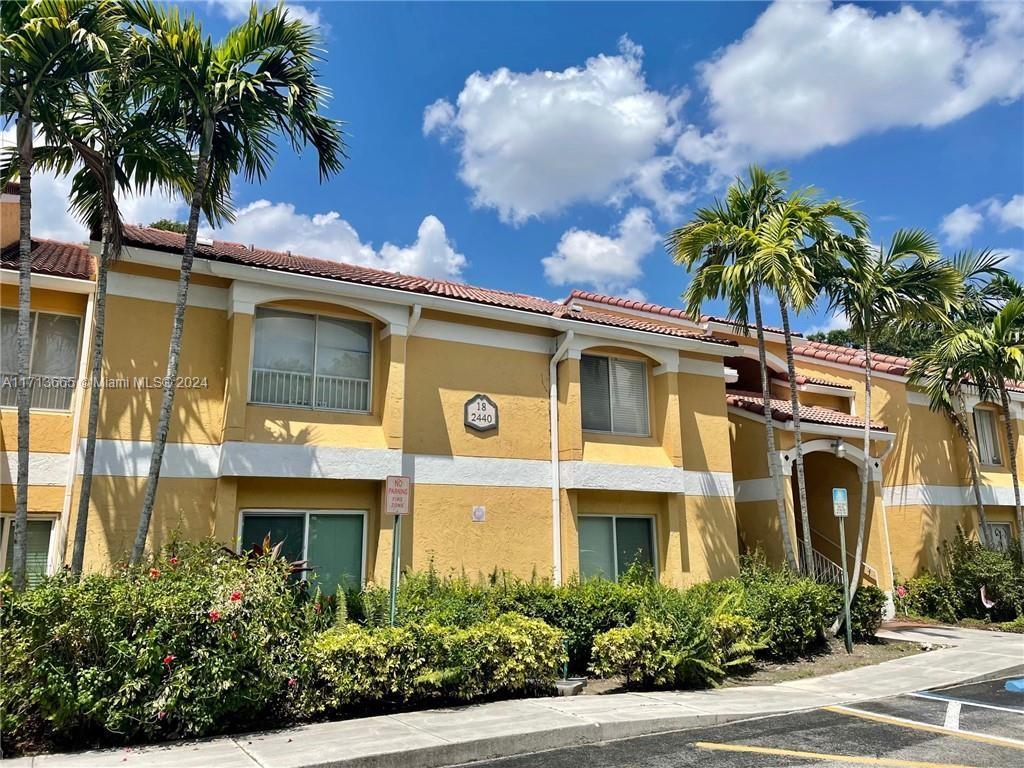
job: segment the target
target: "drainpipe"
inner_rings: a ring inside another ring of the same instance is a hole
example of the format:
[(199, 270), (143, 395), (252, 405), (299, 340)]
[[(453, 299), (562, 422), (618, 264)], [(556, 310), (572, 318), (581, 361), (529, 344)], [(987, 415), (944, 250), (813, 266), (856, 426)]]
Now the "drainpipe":
[(879, 498), (881, 506), (884, 537), (887, 558), (888, 574), (890, 578), (890, 589), (887, 594), (886, 619), (892, 618), (895, 614), (894, 598), (895, 582), (893, 561), (886, 504), (885, 505), (882, 468), (884, 461), (896, 445), (893, 439), (877, 459), (879, 466)]
[(560, 495), (559, 458), (558, 400), (557, 364), (564, 355), (575, 334), (570, 329), (563, 337), (549, 364), (549, 374), (550, 390), (549, 399), (551, 450), (551, 489), (553, 549), (553, 580), (555, 585), (562, 584), (561, 561)]
[[(80, 429), (81, 413), (86, 404), (85, 396), (88, 389), (84, 384), (89, 372), (89, 353), (91, 346), (93, 315), (95, 300), (95, 290), (88, 295), (80, 346), (80, 362), (76, 389), (73, 398), (73, 405), (69, 456), (64, 495), (56, 547), (60, 567), (64, 566), (67, 559), (66, 544), (69, 530), (73, 491), (73, 485), (77, 476), (77, 466), (80, 450)], [(99, 382), (89, 382), (90, 386), (97, 386)]]

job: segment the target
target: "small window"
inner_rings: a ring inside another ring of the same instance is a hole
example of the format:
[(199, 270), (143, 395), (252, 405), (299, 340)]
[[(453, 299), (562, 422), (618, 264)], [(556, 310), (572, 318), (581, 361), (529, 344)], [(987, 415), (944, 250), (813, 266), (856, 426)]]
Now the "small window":
[(988, 465), (998, 465), (1002, 464), (999, 446), (998, 434), (996, 426), (996, 415), (994, 411), (984, 408), (974, 410), (974, 419), (978, 450), (981, 463)]
[(987, 525), (988, 537), (988, 542), (992, 548), (1003, 551), (1010, 551), (1012, 536), (1012, 528), (1010, 523), (990, 523)]
[[(80, 337), (81, 319), (75, 316), (32, 312), (30, 319), (30, 346), (31, 408), (51, 410), (69, 410), (74, 392)], [(4, 308), (0, 313), (0, 333), (2, 340), (0, 347), (0, 376), (2, 380), (0, 387), (0, 405), (14, 408), (17, 404), (18, 345), (17, 340), (18, 311)]]
[(649, 434), (646, 364), (642, 361), (587, 355), (582, 355), (581, 360), (582, 423), (584, 430), (643, 436)]
[(372, 328), (370, 323), (316, 315), (310, 315), (270, 309), (257, 309), (254, 318), (254, 348), (250, 400), (254, 403), (303, 407), (331, 410), (366, 412), (370, 409), (371, 387), (371, 352)]
[(632, 565), (637, 564), (655, 569), (654, 553), (654, 522), (652, 517), (610, 516), (580, 516), (578, 520), (579, 526), (579, 544), (580, 574), (582, 578), (602, 578), (616, 581)]
[[(27, 558), (26, 569), (28, 586), (36, 586), (49, 571), (49, 560), (50, 544), (53, 526), (53, 519), (39, 520), (29, 518), (27, 525)], [(14, 517), (3, 517), (0, 533), (3, 542), (0, 552), (3, 558), (0, 567), (9, 571), (13, 563), (14, 541)]]
[(241, 536), (241, 550), (247, 551), (262, 543), (268, 534), (273, 545), (282, 544), (281, 555), (291, 560), (307, 560), (315, 575), (316, 583), (325, 594), (333, 594), (338, 588), (361, 587), (363, 570), (364, 515), (360, 512), (345, 512), (263, 511), (243, 513)]

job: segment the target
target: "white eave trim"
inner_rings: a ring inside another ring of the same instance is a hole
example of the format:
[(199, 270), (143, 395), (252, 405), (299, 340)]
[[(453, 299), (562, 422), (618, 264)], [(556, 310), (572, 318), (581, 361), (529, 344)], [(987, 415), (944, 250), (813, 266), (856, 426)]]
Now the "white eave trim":
[[(726, 356), (730, 354), (729, 345), (708, 341), (682, 338), (664, 334), (551, 316), (522, 310), (408, 291), (244, 265), (231, 264), (197, 257), (193, 268), (194, 272), (243, 281), (314, 291), (326, 296), (342, 296), (408, 306), (419, 304), (425, 308), (545, 328), (560, 332), (572, 330), (614, 341), (623, 341), (704, 354)], [(121, 258), (160, 267), (178, 269), (179, 255), (126, 245)]]
[[(33, 273), (31, 279), (31, 287), (34, 288), (81, 294), (92, 294), (95, 290), (95, 282), (91, 280)], [(17, 285), (19, 281), (19, 271), (5, 268), (0, 270), (0, 284), (10, 284)]]
[[(730, 322), (724, 322), (720, 320), (712, 320), (702, 324), (702, 327), (709, 333), (716, 330), (735, 335), (756, 339), (756, 330), (753, 326), (744, 330), (742, 324), (734, 324)], [(764, 336), (766, 340), (774, 341), (784, 343), (785, 339), (784, 334), (765, 329)], [(804, 337), (795, 337), (801, 339)]]
[[(864, 367), (845, 364), (832, 361), (824, 360), (811, 356), (794, 353), (795, 359), (811, 364), (847, 371), (856, 372), (862, 377), (864, 376)], [(908, 377), (899, 375), (881, 372), (872, 369), (872, 378), (884, 379), (901, 382), (905, 384), (909, 381)]]
[[(814, 422), (801, 421), (801, 432), (812, 434), (818, 434), (843, 437), (863, 437), (863, 428), (822, 424)], [(728, 413), (744, 417), (760, 423), (765, 423), (764, 417), (736, 406), (728, 406)], [(896, 437), (895, 433), (877, 430), (870, 430), (871, 440), (882, 440), (891, 442)], [(773, 419), (772, 421), (776, 429), (793, 432), (794, 426), (792, 421), (779, 422)]]
[[(798, 390), (813, 393), (849, 398), (851, 399), (855, 397), (854, 391), (844, 387), (818, 384), (813, 383), (798, 384)], [(788, 387), (788, 382), (781, 382), (784, 384)]]

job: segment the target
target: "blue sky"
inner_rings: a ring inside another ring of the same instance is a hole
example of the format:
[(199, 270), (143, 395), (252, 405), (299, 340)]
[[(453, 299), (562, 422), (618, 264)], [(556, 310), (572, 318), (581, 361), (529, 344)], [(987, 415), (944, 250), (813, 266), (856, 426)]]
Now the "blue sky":
[[(306, 2), (291, 9), (318, 24), (325, 36), (323, 78), (334, 94), (327, 113), (345, 121), (351, 158), (344, 172), (320, 185), (313, 158), (283, 148), (268, 182), (256, 187), (239, 181), (234, 194), (240, 218), (219, 237), (555, 298), (578, 286), (677, 305), (688, 276), (669, 261), (661, 244), (665, 231), (686, 222), (695, 207), (710, 202), (734, 172), (752, 161), (790, 169), (794, 186), (813, 184), (826, 193), (856, 201), (870, 218), (874, 239), (884, 239), (897, 227), (927, 227), (950, 252), (964, 246), (1007, 250), (1016, 271), (1024, 274), (1024, 11), (1020, 4), (965, 5), (695, 3), (359, 4)], [(224, 33), (246, 6), (221, 2), (188, 3), (215, 37)], [(167, 201), (138, 200), (126, 209), (140, 220), (181, 209)], [(803, 329), (843, 324), (820, 309), (797, 322)], [(51, 234), (66, 234), (52, 217)]]

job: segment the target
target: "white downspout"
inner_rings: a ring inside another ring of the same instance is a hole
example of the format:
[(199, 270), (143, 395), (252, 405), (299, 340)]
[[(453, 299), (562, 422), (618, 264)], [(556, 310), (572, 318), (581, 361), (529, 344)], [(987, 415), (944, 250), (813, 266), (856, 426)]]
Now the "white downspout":
[[(58, 537), (55, 544), (60, 566), (63, 567), (66, 561), (66, 546), (69, 529), (74, 482), (77, 476), (77, 464), (80, 451), (80, 429), (81, 413), (86, 403), (86, 393), (88, 389), (84, 384), (89, 370), (89, 353), (91, 349), (92, 328), (95, 299), (95, 291), (89, 293), (84, 317), (77, 384), (73, 399), (72, 422), (68, 466)], [(96, 386), (98, 382), (89, 382), (90, 386)]]
[(418, 323), (420, 319), (422, 311), (422, 305), (416, 303), (413, 307), (410, 315), (406, 332), (407, 337), (412, 336), (414, 328)]
[(881, 507), (888, 571), (890, 582), (890, 589), (887, 593), (886, 618), (890, 619), (895, 616), (894, 592), (896, 587), (887, 513), (884, 495), (883, 476), (882, 468), (885, 460), (895, 446), (895, 440), (892, 440), (877, 459), (879, 466), (879, 499)]
[(561, 552), (560, 501), (559, 452), (557, 365), (574, 337), (574, 332), (570, 329), (564, 335), (549, 364), (549, 377), (550, 387), (549, 400), (551, 447), (551, 480), (553, 581), (556, 586), (562, 584)]

